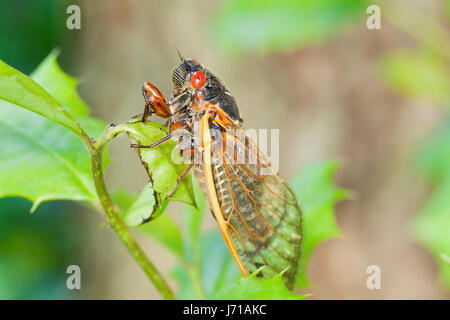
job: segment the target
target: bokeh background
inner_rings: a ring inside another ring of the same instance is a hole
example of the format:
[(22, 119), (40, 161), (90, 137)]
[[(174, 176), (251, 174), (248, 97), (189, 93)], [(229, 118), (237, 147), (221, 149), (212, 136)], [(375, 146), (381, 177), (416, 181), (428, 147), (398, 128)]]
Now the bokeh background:
[[(1, 0), (0, 5), (0, 58), (28, 75), (56, 46), (61, 49), (59, 61), (65, 71), (82, 79), (79, 91), (92, 110), (93, 115), (108, 123), (120, 123), (143, 110), (141, 87), (145, 79), (155, 83), (169, 97), (171, 90), (170, 73), (179, 61), (171, 39), (185, 56), (195, 58), (221, 78), (237, 99), (243, 120), (248, 128), (280, 128), (280, 172), (290, 178), (309, 162), (338, 157), (342, 163), (335, 180), (337, 185), (353, 190), (352, 199), (338, 203), (336, 211), (342, 235), (319, 246), (313, 255), (308, 270), (315, 299), (450, 299), (449, 249), (450, 245), (450, 51), (450, 6), (447, 0), (372, 1), (381, 7), (381, 30), (369, 30), (366, 25), (368, 1), (235, 1), (152, 1), (148, 0), (94, 1), (39, 0), (17, 1)], [(154, 299), (160, 297), (112, 231), (104, 226), (102, 217), (82, 205), (65, 202), (44, 203), (33, 215), (29, 214), (30, 202), (17, 198), (0, 199), (0, 299)], [(108, 186), (139, 192), (146, 182), (145, 173), (126, 139), (117, 139), (108, 150), (113, 160), (107, 171)], [(167, 251), (149, 238), (135, 234), (162, 273), (168, 274), (176, 261)], [(71, 264), (80, 265), (82, 272), (82, 290), (70, 291), (65, 288), (66, 267)], [(382, 269), (381, 290), (368, 290), (366, 268), (374, 263)], [(81, 30), (68, 30), (66, 7), (75, 3), (81, 7)], [(171, 203), (168, 210), (176, 221), (181, 221), (181, 207)], [(214, 228), (214, 220), (209, 216), (203, 228)]]

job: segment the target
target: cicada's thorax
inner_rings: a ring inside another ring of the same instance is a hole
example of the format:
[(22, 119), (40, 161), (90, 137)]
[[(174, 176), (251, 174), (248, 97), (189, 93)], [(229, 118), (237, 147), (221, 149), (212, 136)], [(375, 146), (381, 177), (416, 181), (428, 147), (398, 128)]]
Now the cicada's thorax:
[(224, 86), (220, 80), (207, 70), (203, 69), (206, 76), (205, 85), (198, 89), (184, 91), (180, 91), (184, 88), (178, 78), (183, 77), (183, 66), (180, 70), (176, 69), (174, 72), (174, 94), (176, 94), (171, 100), (169, 106), (173, 114), (169, 123), (169, 127), (171, 131), (176, 130), (183, 122), (189, 125), (180, 136), (178, 142), (178, 146), (183, 156), (186, 163), (192, 164), (201, 171), (202, 167), (204, 135), (201, 126), (201, 121), (206, 115), (209, 125), (209, 135), (211, 135), (212, 143), (211, 147), (216, 148), (220, 148), (223, 143), (222, 134), (226, 131), (234, 127), (240, 127), (242, 123), (236, 102), (230, 91)]
[[(229, 192), (229, 189), (225, 187), (228, 175), (224, 164), (225, 159), (219, 155), (224, 153), (219, 151), (232, 146), (226, 146), (226, 134), (235, 128), (241, 127), (242, 123), (236, 103), (230, 91), (223, 86), (218, 79), (208, 72), (209, 85), (205, 86), (202, 90), (195, 91), (191, 96), (190, 104), (181, 112), (173, 116), (171, 121), (175, 123), (187, 122), (189, 125), (178, 140), (178, 147), (186, 163), (193, 164), (193, 168), (194, 174), (204, 194), (208, 195), (207, 188), (205, 181), (205, 166), (210, 166), (218, 201), (220, 202), (223, 212), (224, 217), (227, 217), (232, 207), (232, 196)], [(209, 143), (209, 154), (210, 160), (206, 164), (204, 160), (205, 143)], [(204, 117), (208, 123), (208, 131), (205, 138), (204, 129), (201, 124)], [(211, 197), (207, 196), (208, 201), (211, 202)], [(209, 137), (211, 142), (205, 142)], [(175, 125), (172, 129), (176, 129)]]

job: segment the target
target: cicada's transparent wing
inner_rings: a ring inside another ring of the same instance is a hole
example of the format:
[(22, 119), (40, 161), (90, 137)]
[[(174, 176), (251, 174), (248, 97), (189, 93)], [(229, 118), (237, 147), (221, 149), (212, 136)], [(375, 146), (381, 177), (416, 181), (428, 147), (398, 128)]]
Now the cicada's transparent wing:
[(205, 176), (202, 166), (198, 166), (195, 172), (200, 181), (201, 185), (211, 204), (211, 200), (218, 201), (225, 228), (222, 232), (231, 252), (236, 252), (238, 257), (237, 262), (243, 266), (247, 274), (251, 273), (262, 267), (258, 275), (265, 278), (270, 278), (284, 271), (283, 278), (288, 288), (292, 288), (297, 275), (302, 235), (301, 224), (302, 220), (301, 212), (295, 196), (285, 180), (273, 170), (266, 158), (260, 151), (256, 145), (245, 133), (242, 129), (235, 128), (216, 135), (211, 144), (211, 164), (212, 176), (215, 190), (211, 190), (204, 182)]

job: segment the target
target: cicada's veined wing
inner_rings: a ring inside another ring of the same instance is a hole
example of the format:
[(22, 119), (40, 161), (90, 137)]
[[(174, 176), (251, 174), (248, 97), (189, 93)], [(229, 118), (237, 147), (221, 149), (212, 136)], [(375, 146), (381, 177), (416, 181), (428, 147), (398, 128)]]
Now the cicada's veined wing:
[(293, 192), (284, 179), (274, 171), (265, 157), (260, 151), (257, 146), (245, 133), (242, 129), (236, 128), (221, 132), (211, 137), (211, 124), (205, 116), (202, 120), (202, 128), (203, 162), (194, 171), (207, 198), (222, 234), (236, 262), (245, 276), (264, 266), (258, 275), (265, 278), (270, 278), (284, 271), (283, 278), (288, 288), (293, 288), (297, 274), (302, 235), (301, 224), (302, 220), (301, 211)]

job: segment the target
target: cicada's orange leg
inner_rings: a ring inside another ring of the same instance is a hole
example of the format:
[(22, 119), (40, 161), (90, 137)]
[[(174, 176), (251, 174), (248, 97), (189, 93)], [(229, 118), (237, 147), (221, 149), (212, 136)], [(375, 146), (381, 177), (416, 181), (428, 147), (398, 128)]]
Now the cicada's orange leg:
[(133, 148), (152, 148), (156, 147), (173, 137), (179, 134), (185, 129), (186, 129), (188, 125), (185, 123), (183, 123), (180, 127), (173, 131), (172, 131), (164, 137), (149, 145), (131, 144), (130, 147)]
[(165, 100), (164, 96), (158, 88), (150, 82), (146, 81), (142, 87), (142, 91), (145, 101), (145, 107), (144, 112), (142, 116), (142, 122), (145, 122), (148, 116), (151, 116), (151, 114), (156, 113), (159, 117), (164, 118), (168, 118), (171, 116), (171, 112)]
[(188, 173), (192, 168), (194, 164), (192, 163), (190, 164), (189, 164), (183, 172), (177, 179), (176, 184), (173, 190), (168, 196), (170, 199), (173, 196), (178, 189), (179, 185), (183, 179)]

